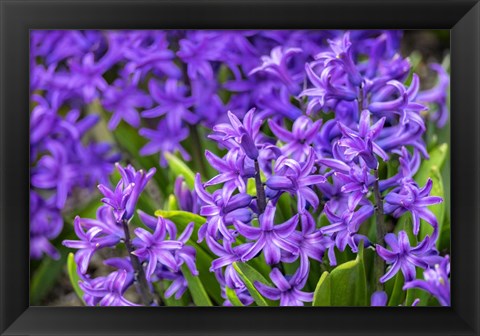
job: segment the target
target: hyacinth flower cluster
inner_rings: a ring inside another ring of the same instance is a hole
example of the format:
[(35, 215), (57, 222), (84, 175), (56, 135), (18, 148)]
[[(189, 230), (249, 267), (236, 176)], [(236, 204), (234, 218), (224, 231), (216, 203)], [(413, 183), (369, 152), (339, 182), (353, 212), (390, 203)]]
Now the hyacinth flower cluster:
[[(106, 142), (89, 140), (87, 135), (97, 122), (99, 118), (94, 115), (81, 116), (80, 110), (71, 106), (65, 106), (60, 93), (52, 92), (46, 98), (39, 95), (33, 95), (34, 107), (31, 114), (30, 123), (30, 159), (32, 163), (30, 171), (31, 180), (30, 187), (30, 255), (32, 259), (40, 259), (45, 255), (58, 260), (60, 254), (50, 241), (58, 237), (64, 226), (64, 216), (82, 199), (88, 199), (88, 195), (97, 183), (107, 181), (114, 168), (114, 163), (120, 159), (120, 154), (114, 151), (112, 145)], [(73, 108), (63, 113), (60, 109)]]
[[(31, 181), (34, 188), (53, 189), (53, 196), (31, 199), (31, 211), (38, 211), (38, 222), (51, 231), (31, 230), (32, 237), (41, 231), (44, 251), (52, 251), (49, 241), (59, 235), (63, 224), (62, 212), (77, 214), (64, 206), (80, 195), (79, 189), (97, 184), (104, 204), (96, 210), (95, 220), (78, 215), (73, 222), (76, 238), (64, 240), (65, 247), (77, 249), (74, 259), (78, 278), (71, 283), (86, 305), (164, 305), (179, 304), (243, 306), (256, 305), (450, 305), (447, 212), (441, 170), (445, 160), (445, 140), (430, 136), (448, 124), (448, 73), (446, 67), (433, 63), (422, 69), (438, 80), (432, 85), (423, 85), (415, 64), (401, 54), (402, 31), (35, 31), (32, 35), (32, 91), (38, 92), (46, 107), (55, 104), (56, 126), (41, 134)], [(346, 300), (351, 294), (335, 292), (344, 271), (357, 280), (348, 284), (357, 295), (355, 301)], [(88, 138), (107, 142), (94, 142), (97, 152), (79, 155)], [(123, 163), (117, 165), (120, 176), (110, 175), (119, 157), (110, 154), (113, 147), (122, 153)], [(34, 129), (45, 127), (38, 117)], [(68, 140), (67, 132), (78, 134), (73, 140)]]
[[(180, 269), (184, 263), (192, 274), (198, 274), (195, 264), (195, 250), (185, 244), (193, 232), (193, 223), (189, 224), (177, 238), (177, 228), (175, 224), (161, 217), (157, 218), (140, 211), (138, 215), (145, 228), (138, 227), (133, 230), (134, 238), (131, 232), (131, 221), (134, 216), (138, 199), (155, 172), (154, 167), (147, 172), (141, 170), (137, 171), (131, 166), (124, 168), (117, 164), (121, 179), (113, 190), (102, 184), (97, 187), (103, 195), (102, 201), (105, 205), (99, 207), (95, 219), (76, 217), (74, 223), (75, 232), (79, 240), (66, 240), (62, 243), (69, 248), (77, 249), (75, 259), (81, 279), (78, 284), (84, 293), (83, 300), (89, 305), (112, 306), (132, 306), (139, 305), (125, 298), (125, 292), (134, 285), (143, 305), (159, 305), (159, 300), (152, 283), (167, 279), (174, 279), (164, 293), (166, 299), (172, 296), (180, 297), (187, 289), (185, 279)], [(117, 249), (121, 246), (125, 247), (127, 256), (111, 258), (104, 261), (106, 265), (117, 269), (106, 276), (92, 277), (87, 271), (93, 255), (104, 249)]]

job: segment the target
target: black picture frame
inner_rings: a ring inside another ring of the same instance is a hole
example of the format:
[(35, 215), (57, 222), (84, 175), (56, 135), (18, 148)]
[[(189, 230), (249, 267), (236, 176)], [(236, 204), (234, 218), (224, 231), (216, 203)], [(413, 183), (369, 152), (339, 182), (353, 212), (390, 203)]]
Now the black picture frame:
[[(480, 156), (480, 3), (471, 0), (435, 1), (311, 0), (204, 1), (180, 0), (173, 1), (91, 0), (0, 0), (1, 45), (0, 64), (0, 318), (0, 335), (257, 335), (304, 335), (311, 334), (360, 335), (389, 334), (404, 335), (479, 335), (480, 271), (479, 186)], [(29, 70), (29, 29), (80, 29), (129, 29), (203, 28), (316, 29), (332, 28), (367, 29), (375, 28), (428, 29), (451, 29), (451, 67), (452, 205), (452, 306), (448, 308), (351, 308), (347, 307), (329, 308), (314, 307), (278, 308), (167, 307), (163, 308), (75, 308), (29, 307), (29, 255), (28, 251), (29, 195)]]

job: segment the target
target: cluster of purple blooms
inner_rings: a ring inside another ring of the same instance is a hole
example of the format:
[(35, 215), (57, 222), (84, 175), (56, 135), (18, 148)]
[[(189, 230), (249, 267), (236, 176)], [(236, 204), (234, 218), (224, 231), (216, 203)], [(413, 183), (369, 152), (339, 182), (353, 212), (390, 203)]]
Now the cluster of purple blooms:
[[(211, 269), (219, 273), (218, 279), (223, 285), (235, 290), (244, 304), (250, 304), (253, 300), (239, 276), (231, 266), (234, 261), (245, 262), (263, 256), (265, 262), (273, 268), (271, 279), (275, 287), (256, 282), (257, 290), (267, 298), (280, 301), (280, 305), (300, 305), (313, 300), (313, 293), (301, 292), (309, 275), (309, 260), (322, 261), (326, 252), (331, 266), (336, 265), (334, 249), (357, 252), (360, 240), (367, 246), (373, 246), (380, 257), (385, 260), (389, 268), (379, 280), (383, 284), (401, 271), (406, 282), (405, 289), (415, 287), (427, 290), (437, 297), (442, 305), (449, 305), (449, 288), (447, 267), (449, 258), (440, 257), (435, 245), (438, 235), (438, 223), (429, 206), (442, 202), (440, 197), (430, 196), (433, 182), (429, 179), (425, 186), (419, 186), (412, 177), (419, 168), (421, 157), (429, 159), (423, 136), (426, 129), (423, 112), (427, 110), (427, 102), (444, 106), (432, 117), (441, 127), (445, 122), (445, 81), (449, 80), (442, 68), (434, 67), (442, 75), (438, 87), (427, 92), (419, 92), (419, 78), (414, 73), (409, 84), (405, 84), (410, 72), (410, 63), (398, 55), (399, 36), (393, 31), (371, 36), (361, 36), (359, 32), (351, 32), (328, 41), (328, 47), (313, 55), (313, 60), (306, 62), (303, 69), (294, 67), (297, 55), (305, 56), (305, 52), (296, 48), (274, 48), (269, 56), (262, 57), (263, 64), (250, 73), (261, 74), (276, 80), (305, 108), (305, 113), (290, 120), (276, 110), (252, 109), (241, 118), (229, 111), (229, 122), (215, 125), (211, 137), (229, 151), (222, 159), (207, 152), (206, 158), (219, 174), (203, 184), (197, 174), (195, 190), (202, 203), (200, 214), (208, 219), (198, 234), (220, 258), (213, 262)], [(385, 235), (386, 248), (358, 232), (380, 206), (384, 210), (378, 215), (398, 218), (407, 212), (411, 213), (414, 235), (418, 235), (421, 218), (433, 227), (433, 233), (412, 247), (405, 231)], [(275, 216), (282, 194), (288, 194), (296, 199), (296, 212), (282, 223), (276, 223)], [(400, 166), (397, 175), (381, 181), (378, 177), (379, 165), (393, 156), (399, 156)], [(283, 274), (279, 268), (281, 264), (298, 261), (299, 266), (293, 274)], [(256, 184), (256, 191), (253, 195), (246, 190), (247, 179), (262, 175)], [(316, 220), (323, 213), (331, 224), (317, 228)], [(417, 267), (425, 269), (425, 281), (415, 280)], [(223, 187), (210, 194), (204, 188), (221, 183)], [(319, 116), (333, 112), (333, 117), (324, 123)], [(384, 199), (374, 197), (375, 191), (385, 195)], [(359, 55), (369, 55), (365, 61), (359, 62)], [(273, 137), (267, 135), (266, 124)]]
[(94, 115), (81, 116), (80, 110), (71, 106), (72, 110), (60, 111), (64, 106), (59, 92), (50, 92), (44, 97), (35, 94), (32, 99), (36, 104), (32, 111), (30, 121), (30, 159), (33, 164), (30, 171), (31, 178), (30, 203), (30, 256), (35, 259), (41, 259), (45, 254), (53, 258), (59, 258), (59, 253), (50, 241), (58, 236), (63, 228), (63, 216), (68, 209), (78, 205), (79, 200), (90, 192), (98, 182), (106, 183), (114, 167), (114, 163), (120, 159), (119, 154), (113, 153), (110, 143), (94, 141), (88, 138), (87, 133), (100, 119)]
[[(174, 295), (177, 299), (181, 297), (188, 287), (180, 268), (185, 263), (192, 274), (198, 275), (195, 263), (196, 252), (194, 248), (186, 245), (193, 231), (193, 223), (189, 224), (183, 232), (177, 237), (177, 228), (175, 224), (161, 217), (154, 217), (138, 210), (138, 215), (146, 228), (137, 227), (134, 231), (135, 237), (131, 238), (130, 227), (130, 222), (135, 214), (136, 205), (140, 195), (155, 172), (154, 167), (147, 172), (141, 170), (137, 171), (131, 166), (124, 168), (116, 165), (122, 177), (115, 188), (111, 189), (107, 186), (101, 184), (97, 187), (104, 196), (102, 201), (105, 205), (98, 209), (96, 219), (91, 219), (76, 217), (74, 223), (75, 232), (79, 240), (64, 240), (63, 245), (79, 250), (75, 253), (75, 261), (78, 266), (78, 272), (81, 277), (80, 286), (85, 293), (83, 298), (88, 305), (115, 306), (131, 306), (138, 305), (125, 298), (124, 294), (133, 284), (137, 285), (138, 291), (142, 298), (144, 305), (152, 305), (159, 304), (154, 300), (152, 283), (161, 280), (171, 280), (172, 282), (163, 295), (168, 298)], [(115, 268), (109, 275), (92, 278), (88, 273), (88, 269), (91, 259), (95, 253), (104, 248), (117, 248), (123, 244), (130, 255), (125, 258), (111, 258), (104, 261), (105, 265)]]
[[(180, 298), (188, 286), (180, 268), (184, 263), (196, 276), (195, 249), (186, 244), (193, 232), (192, 224), (178, 237), (174, 222), (138, 211), (138, 216), (148, 230), (136, 227), (133, 240), (129, 229), (139, 196), (154, 173), (117, 166), (122, 178), (115, 188), (111, 187), (108, 178), (118, 157), (110, 155), (110, 144), (92, 142), (85, 146), (88, 131), (99, 119), (86, 113), (85, 106), (100, 106), (109, 114), (108, 127), (112, 132), (124, 121), (149, 142), (139, 151), (141, 155), (159, 154), (161, 167), (166, 167), (165, 152), (178, 152), (188, 162), (191, 153), (181, 145), (194, 127), (202, 126), (213, 131), (209, 136), (225, 154), (221, 155), (206, 150), (205, 159), (219, 173), (209, 179), (197, 173), (193, 193), (178, 179), (175, 185), (175, 194), (179, 208), (206, 217), (206, 222), (198, 232), (198, 237), (217, 257), (209, 269), (217, 276), (226, 305), (233, 304), (227, 299), (226, 288), (233, 289), (244, 306), (254, 301), (232, 263), (258, 259), (270, 266), (272, 287), (256, 281), (255, 287), (267, 299), (280, 301), (280, 305), (302, 305), (313, 300), (313, 293), (304, 291), (312, 260), (336, 266), (336, 250), (358, 252), (360, 242), (374, 250), (389, 266), (379, 281), (383, 283), (402, 271), (406, 288), (422, 288), (435, 296), (442, 305), (450, 305), (449, 259), (439, 255), (435, 246), (439, 233), (437, 220), (428, 207), (443, 200), (431, 195), (432, 180), (420, 187), (413, 178), (422, 159), (429, 159), (424, 139), (427, 118), (441, 128), (448, 120), (447, 98), (448, 74), (439, 64), (431, 66), (439, 78), (437, 86), (421, 91), (419, 76), (412, 74), (410, 61), (400, 55), (401, 31), (35, 31), (32, 35), (31, 91), (43, 93), (31, 116), (31, 137), (33, 161), (32, 187), (51, 191), (48, 197), (32, 192), (32, 256), (40, 256), (42, 252), (54, 254), (49, 240), (59, 235), (63, 222), (61, 212), (77, 187), (88, 188), (98, 183), (105, 205), (98, 209), (96, 220), (76, 217), (74, 226), (78, 241), (64, 241), (65, 246), (78, 249), (75, 255), (86, 303), (90, 305), (134, 305), (124, 294), (135, 284), (143, 304), (154, 305), (152, 283), (164, 279), (172, 281), (164, 296)], [(386, 246), (360, 233), (363, 225), (377, 216), (399, 218), (409, 212), (413, 223), (413, 234), (418, 237), (421, 219), (433, 227), (432, 233), (412, 247), (405, 231), (385, 235)], [(105, 264), (117, 269), (106, 276), (93, 278), (87, 273), (91, 257), (101, 249), (122, 246), (128, 250), (130, 256), (105, 260)], [(389, 178), (379, 179), (379, 166), (392, 158), (400, 162), (397, 174)], [(295, 200), (294, 210), (283, 211), (281, 204), (285, 196)], [(387, 300), (385, 292), (376, 292), (371, 305), (382, 305)], [(294, 272), (286, 272), (282, 264), (299, 265)], [(424, 280), (416, 279), (416, 268), (425, 269)], [(319, 216), (325, 216), (330, 224), (318, 227)]]

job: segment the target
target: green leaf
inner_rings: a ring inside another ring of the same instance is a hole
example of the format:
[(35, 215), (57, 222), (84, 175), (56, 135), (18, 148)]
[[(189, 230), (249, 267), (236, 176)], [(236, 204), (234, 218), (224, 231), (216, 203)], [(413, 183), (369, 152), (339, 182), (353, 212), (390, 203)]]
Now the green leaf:
[(317, 227), (319, 228), (330, 225), (331, 224), (326, 216), (324, 212), (323, 212), (318, 216), (317, 221)]
[(83, 290), (80, 288), (79, 283), (80, 279), (77, 270), (77, 265), (75, 262), (73, 253), (69, 253), (68, 255), (67, 262), (67, 270), (70, 281), (71, 284), (74, 290), (78, 297), (82, 302), (84, 304), (86, 303), (85, 302), (83, 298), (84, 294)]
[(281, 217), (281, 222), (283, 222), (293, 217), (292, 206), (292, 201), (294, 201), (293, 197), (288, 193), (284, 192), (279, 198), (278, 200), (277, 207), (280, 211)]
[(322, 266), (321, 263), (316, 260), (312, 259), (309, 259), (310, 265), (310, 269), (307, 280), (305, 288), (302, 290), (309, 292), (310, 292), (314, 291), (322, 274), (323, 271), (325, 271), (325, 266)]
[(419, 242), (418, 241), (417, 237), (413, 234), (413, 230), (412, 217), (410, 212), (406, 213), (400, 217), (395, 227), (394, 232), (397, 235), (402, 230), (406, 232), (409, 239), (411, 246), (415, 245)]
[(439, 251), (450, 251), (450, 245), (451, 243), (450, 238), (451, 227), (450, 220), (449, 216), (445, 216), (443, 226), (442, 224), (442, 229), (440, 233), (437, 246)]
[(227, 286), (226, 288), (225, 286), (226, 294), (228, 299), (232, 304), (234, 306), (244, 306), (238, 297), (235, 291)]
[(267, 285), (272, 286), (272, 284), (262, 276), (259, 272), (249, 265), (244, 263), (234, 262), (233, 265), (234, 268), (237, 272), (244, 283), (247, 289), (257, 305), (260, 306), (274, 306), (278, 304), (270, 300), (263, 297), (254, 286), (255, 281), (263, 283)]
[(367, 306), (368, 304), (366, 278), (363, 256), (363, 243), (360, 243), (358, 253), (356, 259), (342, 264), (333, 269), (330, 274), (331, 304), (333, 306)]
[(185, 211), (175, 210), (170, 211), (162, 210), (155, 211), (155, 216), (160, 216), (164, 218), (168, 219), (172, 221), (183, 229), (190, 223), (193, 222), (196, 228), (198, 228), (206, 222), (205, 218), (196, 214)]
[(330, 275), (326, 270), (320, 278), (318, 282), (314, 292), (314, 296), (312, 306), (331, 306), (331, 280)]
[(247, 194), (251, 195), (252, 197), (256, 197), (256, 188), (255, 179), (253, 178), (249, 178), (247, 181), (247, 191), (246, 189)]
[(203, 285), (198, 276), (193, 276), (187, 266), (184, 263), (181, 267), (182, 272), (184, 276), (187, 281), (189, 290), (193, 300), (196, 306), (213, 306), (211, 301)]
[(196, 250), (196, 263), (199, 274), (198, 276), (203, 285), (210, 297), (217, 305), (221, 305), (224, 300), (221, 295), (221, 289), (218, 281), (214, 273), (209, 271), (213, 258), (210, 254), (205, 251), (206, 246), (196, 244), (194, 245), (190, 239), (188, 244), (193, 246)]
[(171, 196), (170, 194), (167, 201), (167, 205), (166, 207), (167, 211), (175, 211), (179, 210), (178, 207), (177, 201), (175, 195), (171, 194)]
[(439, 171), (442, 168), (448, 153), (448, 144), (444, 143), (436, 147), (429, 153), (430, 159), (428, 160), (423, 160), (420, 166), (418, 171), (414, 177), (415, 181), (420, 185), (418, 186), (424, 186), (428, 179), (431, 175), (432, 167), (436, 167)]
[(191, 190), (193, 190), (194, 186), (195, 174), (181, 159), (174, 155), (168, 152), (165, 152), (164, 155), (169, 165), (170, 170), (171, 169), (175, 176), (182, 176), (185, 180), (186, 183)]
[[(439, 196), (445, 199), (445, 195), (442, 176), (440, 172), (448, 155), (448, 145), (445, 143), (436, 147), (429, 152), (430, 158), (429, 160), (424, 160), (421, 165), (417, 173), (414, 177), (419, 186), (424, 186), (429, 178), (432, 180), (433, 184), (430, 195), (435, 196)], [(446, 204), (444, 202), (430, 206), (429, 208), (438, 220), (439, 232), (442, 233), (442, 228), (445, 220), (444, 219), (446, 215)], [(421, 220), (419, 239), (423, 239), (426, 235), (430, 235), (433, 231), (432, 226), (423, 220)], [(440, 239), (437, 239), (437, 248), (440, 243)]]
[[(433, 166), (431, 169), (431, 173), (430, 177), (433, 183), (431, 192), (430, 193), (431, 196), (437, 196), (444, 197), (444, 193), (442, 177), (437, 167)], [(445, 202), (440, 203), (428, 207), (436, 217), (438, 222), (439, 227), (438, 229), (441, 233), (444, 222), (445, 214)], [(428, 223), (422, 219), (421, 221), (419, 238), (423, 240), (426, 235), (431, 235), (433, 231), (433, 227)], [(437, 248), (440, 242), (440, 239), (437, 239)]]
[(39, 305), (44, 297), (48, 294), (58, 280), (59, 275), (64, 269), (67, 258), (67, 247), (60, 246), (58, 250), (61, 256), (59, 260), (54, 260), (48, 257), (44, 258), (36, 270), (31, 279), (30, 288), (30, 305)]
[(402, 272), (398, 272), (396, 276), (392, 279), (394, 279), (394, 283), (392, 291), (389, 296), (388, 306), (398, 306), (402, 304), (405, 298), (405, 291), (403, 291), (404, 279)]

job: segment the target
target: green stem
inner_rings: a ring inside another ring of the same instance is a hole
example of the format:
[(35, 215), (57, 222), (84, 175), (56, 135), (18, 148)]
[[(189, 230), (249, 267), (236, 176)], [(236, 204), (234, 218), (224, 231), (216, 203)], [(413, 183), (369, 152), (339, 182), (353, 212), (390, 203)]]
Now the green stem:
[(141, 298), (142, 302), (145, 306), (149, 306), (153, 303), (156, 303), (154, 298), (149, 288), (148, 282), (147, 282), (144, 269), (139, 260), (138, 257), (133, 254), (134, 248), (132, 244), (127, 220), (123, 220), (121, 223), (125, 234), (125, 243), (132, 265), (134, 269), (135, 277), (135, 283), (138, 292)]
[(261, 183), (260, 170), (258, 160), (254, 160), (255, 166), (255, 180), (257, 196), (257, 203), (259, 210), (259, 214), (263, 213), (266, 207), (266, 200), (265, 191), (262, 182)]

